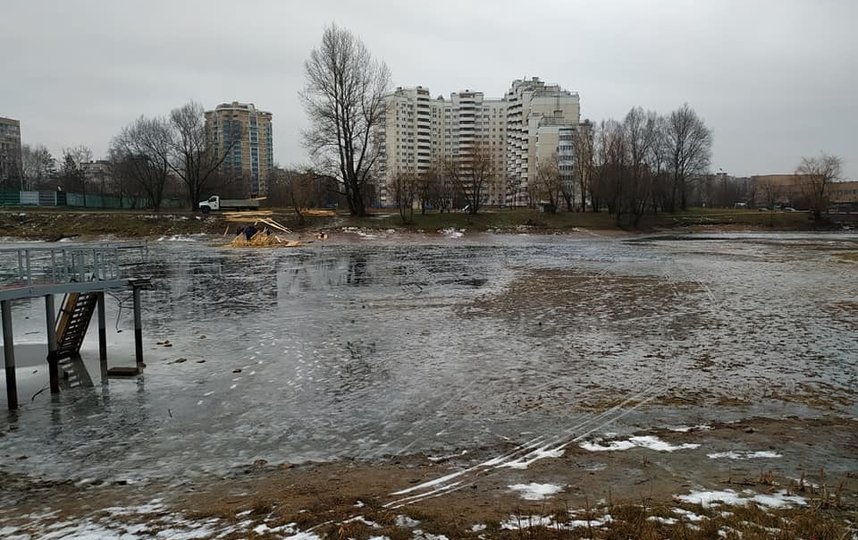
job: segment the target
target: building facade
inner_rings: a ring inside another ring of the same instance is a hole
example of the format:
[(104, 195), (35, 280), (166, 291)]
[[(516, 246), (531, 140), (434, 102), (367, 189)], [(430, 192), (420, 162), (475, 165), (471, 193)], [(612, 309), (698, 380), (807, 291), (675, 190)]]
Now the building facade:
[(253, 104), (233, 102), (218, 105), (214, 110), (205, 112), (206, 126), (206, 135), (210, 146), (220, 155), (226, 154), (220, 170), (232, 182), (241, 182), (248, 196), (263, 196), (267, 194), (269, 177), (274, 168), (272, 124), (272, 113), (258, 110)]
[(485, 190), (484, 203), (490, 206), (528, 205), (528, 183), (535, 175), (539, 159), (556, 161), (562, 174), (566, 174), (571, 182), (572, 166), (572, 134), (579, 127), (580, 109), (578, 94), (566, 91), (556, 85), (547, 85), (537, 78), (515, 81), (504, 98), (486, 98), (484, 93), (468, 89), (452, 93), (448, 100), (440, 96), (433, 100), (425, 87), (399, 88), (387, 98), (384, 117), (377, 137), (380, 153), (376, 174), (381, 180), (381, 204), (390, 204), (389, 187), (396, 175), (404, 173), (422, 174), (434, 166), (451, 162), (463, 163), (476, 154), (490, 161), (493, 178)]
[[(571, 133), (578, 129), (580, 122), (580, 102), (578, 94), (564, 90), (558, 85), (549, 85), (535, 77), (530, 79), (514, 80), (504, 99), (508, 102), (507, 117), (507, 205), (512, 206), (525, 206), (529, 203), (528, 192), (529, 183), (535, 178), (540, 161), (553, 160), (564, 161), (559, 165), (562, 172), (566, 168), (571, 176), (572, 143)], [(561, 133), (564, 140), (562, 152), (560, 142)]]
[(5, 187), (18, 187), (18, 185), (10, 186), (14, 182), (21, 182), (22, 172), (22, 153), (20, 127), (20, 121), (8, 118), (0, 117), (0, 186)]

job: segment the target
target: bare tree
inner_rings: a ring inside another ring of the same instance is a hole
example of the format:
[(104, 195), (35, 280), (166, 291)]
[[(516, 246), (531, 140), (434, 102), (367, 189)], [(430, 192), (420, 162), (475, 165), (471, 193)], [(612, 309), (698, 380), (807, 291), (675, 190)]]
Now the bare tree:
[(573, 166), (573, 175), (580, 188), (581, 200), (581, 211), (585, 212), (588, 198), (587, 195), (590, 191), (594, 167), (594, 154), (593, 125), (589, 120), (585, 120), (576, 131), (573, 137), (573, 153), (574, 157)]
[(378, 145), (373, 144), (373, 133), (384, 112), (384, 98), (390, 88), (390, 73), (385, 63), (374, 60), (363, 42), (349, 31), (333, 24), (324, 30), (321, 45), (312, 51), (304, 65), (306, 81), (305, 88), (300, 96), (312, 127), (304, 132), (304, 142), (320, 170), (339, 177), (351, 214), (362, 216), (366, 214), (366, 194), (374, 165), (379, 156)]
[(455, 194), (455, 186), (448, 173), (448, 167), (442, 162), (434, 160), (429, 169), (423, 173), (421, 183), (425, 185), (428, 192), (426, 200), (441, 213), (446, 211), (450, 212)]
[(670, 197), (668, 203), (670, 211), (674, 211), (678, 208), (685, 210), (687, 206), (691, 180), (697, 175), (705, 172), (709, 165), (711, 156), (712, 132), (690, 106), (686, 103), (667, 117), (666, 128), (666, 140), (669, 158), (668, 163), (672, 181)]
[(399, 213), (403, 223), (410, 223), (413, 219), (413, 209), (414, 203), (417, 198), (419, 179), (418, 175), (410, 172), (400, 172), (395, 175), (392, 180), (391, 187), (392, 193), (397, 205)]
[(164, 193), (171, 171), (170, 161), (173, 144), (171, 126), (165, 119), (159, 118), (148, 119), (142, 116), (123, 129), (111, 142), (109, 153), (113, 174), (123, 182), (128, 182), (138, 187), (145, 195), (151, 208), (159, 210), (163, 200)]
[(621, 179), (625, 184), (622, 191), (623, 197), (618, 203), (620, 213), (627, 213), (635, 227), (639, 226), (640, 219), (651, 206), (653, 194), (653, 172), (650, 165), (658, 159), (658, 152), (655, 146), (660, 142), (658, 114), (653, 111), (645, 111), (639, 107), (635, 107), (628, 112), (623, 122), (623, 134), (629, 162), (627, 170), (621, 175)]
[(82, 194), (83, 198), (83, 206), (87, 207), (86, 196), (86, 176), (82, 164), (92, 161), (92, 151), (87, 147), (83, 145), (66, 148), (62, 150), (63, 155), (59, 177), (61, 185), (66, 192), (78, 192)]
[(802, 175), (802, 189), (814, 218), (817, 221), (821, 220), (823, 212), (827, 211), (830, 203), (830, 184), (841, 178), (841, 158), (821, 152), (819, 156), (810, 158), (803, 157), (801, 163), (797, 169), (796, 174)]
[(782, 194), (781, 186), (775, 181), (769, 179), (760, 183), (758, 188), (767, 206), (769, 213), (769, 226), (773, 226), (773, 220), (774, 210)]
[(448, 163), (447, 173), (458, 192), (464, 198), (469, 214), (477, 214), (482, 207), (491, 183), (496, 181), (498, 172), (488, 150), (480, 144), (475, 144), (472, 148), (462, 152)]
[(31, 146), (26, 144), (22, 146), (22, 173), (25, 190), (39, 189), (50, 178), (55, 174), (55, 160), (47, 148), (43, 145), (39, 145)]
[(171, 128), (171, 156), (169, 161), (170, 167), (185, 185), (191, 210), (197, 210), (197, 203), (227, 155), (232, 150), (232, 145), (219, 152), (206, 137), (203, 106), (193, 101), (171, 111), (169, 121)]
[(536, 175), (534, 181), (528, 187), (530, 201), (537, 203), (546, 203), (546, 211), (552, 213), (556, 212), (560, 204), (563, 188), (558, 156), (555, 152), (549, 159), (540, 161), (537, 165)]

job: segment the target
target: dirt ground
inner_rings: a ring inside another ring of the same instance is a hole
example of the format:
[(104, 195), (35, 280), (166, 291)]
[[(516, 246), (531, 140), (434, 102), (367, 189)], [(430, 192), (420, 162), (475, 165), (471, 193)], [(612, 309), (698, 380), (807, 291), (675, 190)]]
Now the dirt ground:
[[(147, 532), (170, 538), (177, 525), (163, 519), (175, 515), (174, 522), (207, 524), (196, 537), (259, 538), (321, 538), (615, 538), (634, 530), (637, 537), (707, 537), (721, 529), (728, 538), (849, 538), (858, 523), (858, 467), (843, 467), (844, 459), (858, 455), (858, 419), (823, 418), (813, 423), (794, 418), (755, 418), (744, 422), (651, 433), (671, 446), (701, 444), (697, 449), (661, 451), (641, 447), (614, 451), (592, 451), (573, 444), (561, 456), (532, 463), (526, 470), (480, 465), (515, 448), (486, 448), (442, 460), (420, 455), (401, 457), (391, 456), (376, 462), (344, 462), (290, 466), (256, 462), (228, 477), (188, 483), (179, 488), (160, 485), (79, 485), (36, 481), (8, 475), (2, 478), (4, 500), (9, 503), (3, 515), (6, 531), (37, 536), (47, 531), (27, 519), (45, 510), (45, 499), (51, 500), (51, 523), (109, 523), (108, 531), (134, 531), (145, 525)], [(736, 493), (747, 499), (758, 493), (801, 497), (803, 502), (790, 509), (751, 504), (742, 506), (693, 504), (676, 497), (701, 489)], [(704, 448), (746, 448), (774, 452), (786, 447), (793, 449), (791, 456), (780, 459), (721, 459), (710, 457)], [(849, 455), (831, 456), (838, 470), (804, 469), (801, 454), (832, 451), (837, 448)], [(526, 500), (510, 486), (528, 482), (556, 486), (559, 492), (540, 500)], [(445, 490), (423, 484), (457, 472), (455, 489)], [(139, 507), (137, 511), (118, 515), (109, 511), (117, 506)], [(409, 488), (428, 495), (420, 498), (398, 492)], [(149, 510), (146, 501), (160, 501)]]

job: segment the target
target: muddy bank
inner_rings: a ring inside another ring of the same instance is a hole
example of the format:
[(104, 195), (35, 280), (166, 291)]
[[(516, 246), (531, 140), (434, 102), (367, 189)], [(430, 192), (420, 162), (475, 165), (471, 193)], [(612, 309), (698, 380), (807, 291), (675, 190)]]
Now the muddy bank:
[[(179, 535), (183, 537), (336, 538), (463, 538), (520, 538), (523, 528), (531, 538), (609, 538), (624, 534), (702, 538), (721, 530), (729, 538), (805, 537), (838, 538), (852, 527), (858, 510), (858, 465), (853, 461), (858, 442), (858, 419), (822, 418), (811, 423), (799, 418), (752, 418), (736, 423), (677, 427), (625, 436), (586, 437), (528, 464), (504, 456), (535, 457), (524, 448), (508, 445), (464, 451), (454, 456), (417, 455), (388, 457), (376, 462), (352, 461), (296, 466), (257, 461), (220, 478), (182, 484), (99, 485), (64, 482), (38, 482), (8, 475), (3, 478), (5, 509), (0, 515), (6, 533), (40, 535), (58, 529), (73, 533), (86, 532)], [(828, 454), (836, 468), (817, 467), (807, 454)]]

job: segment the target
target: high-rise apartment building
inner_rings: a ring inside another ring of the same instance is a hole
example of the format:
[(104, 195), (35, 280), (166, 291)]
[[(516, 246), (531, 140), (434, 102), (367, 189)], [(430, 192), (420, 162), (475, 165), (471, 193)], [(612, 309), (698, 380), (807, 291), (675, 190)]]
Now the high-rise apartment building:
[(571, 176), (572, 144), (572, 134), (580, 125), (580, 102), (578, 94), (563, 90), (559, 85), (547, 85), (536, 77), (531, 79), (515, 80), (506, 95), (508, 124), (507, 141), (507, 204), (511, 206), (522, 206), (528, 204), (528, 185), (535, 177), (540, 160), (558, 160), (561, 173), (566, 172)]
[(20, 127), (20, 121), (7, 118), (0, 117), (0, 184), (7, 186), (11, 180), (19, 180), (22, 173), (22, 161)]
[(272, 126), (272, 113), (258, 110), (253, 104), (233, 102), (218, 105), (214, 110), (205, 112), (206, 126), (206, 134), (210, 145), (220, 154), (225, 152), (226, 156), (221, 166), (222, 172), (236, 182), (241, 182), (248, 195), (258, 196), (267, 194), (267, 184), (269, 176), (274, 168)]
[(527, 205), (528, 182), (536, 173), (539, 161), (557, 160), (561, 175), (571, 177), (572, 167), (572, 136), (580, 120), (579, 96), (534, 78), (527, 80), (516, 80), (503, 99), (486, 98), (482, 92), (467, 90), (452, 93), (449, 100), (440, 97), (432, 100), (426, 87), (399, 88), (388, 97), (383, 121), (377, 138), (381, 153), (376, 174), (383, 179), (381, 190), (381, 204), (390, 203), (387, 187), (398, 173), (422, 174), (434, 165), (480, 153), (491, 161), (491, 169), (497, 173), (485, 192), (485, 205)]

